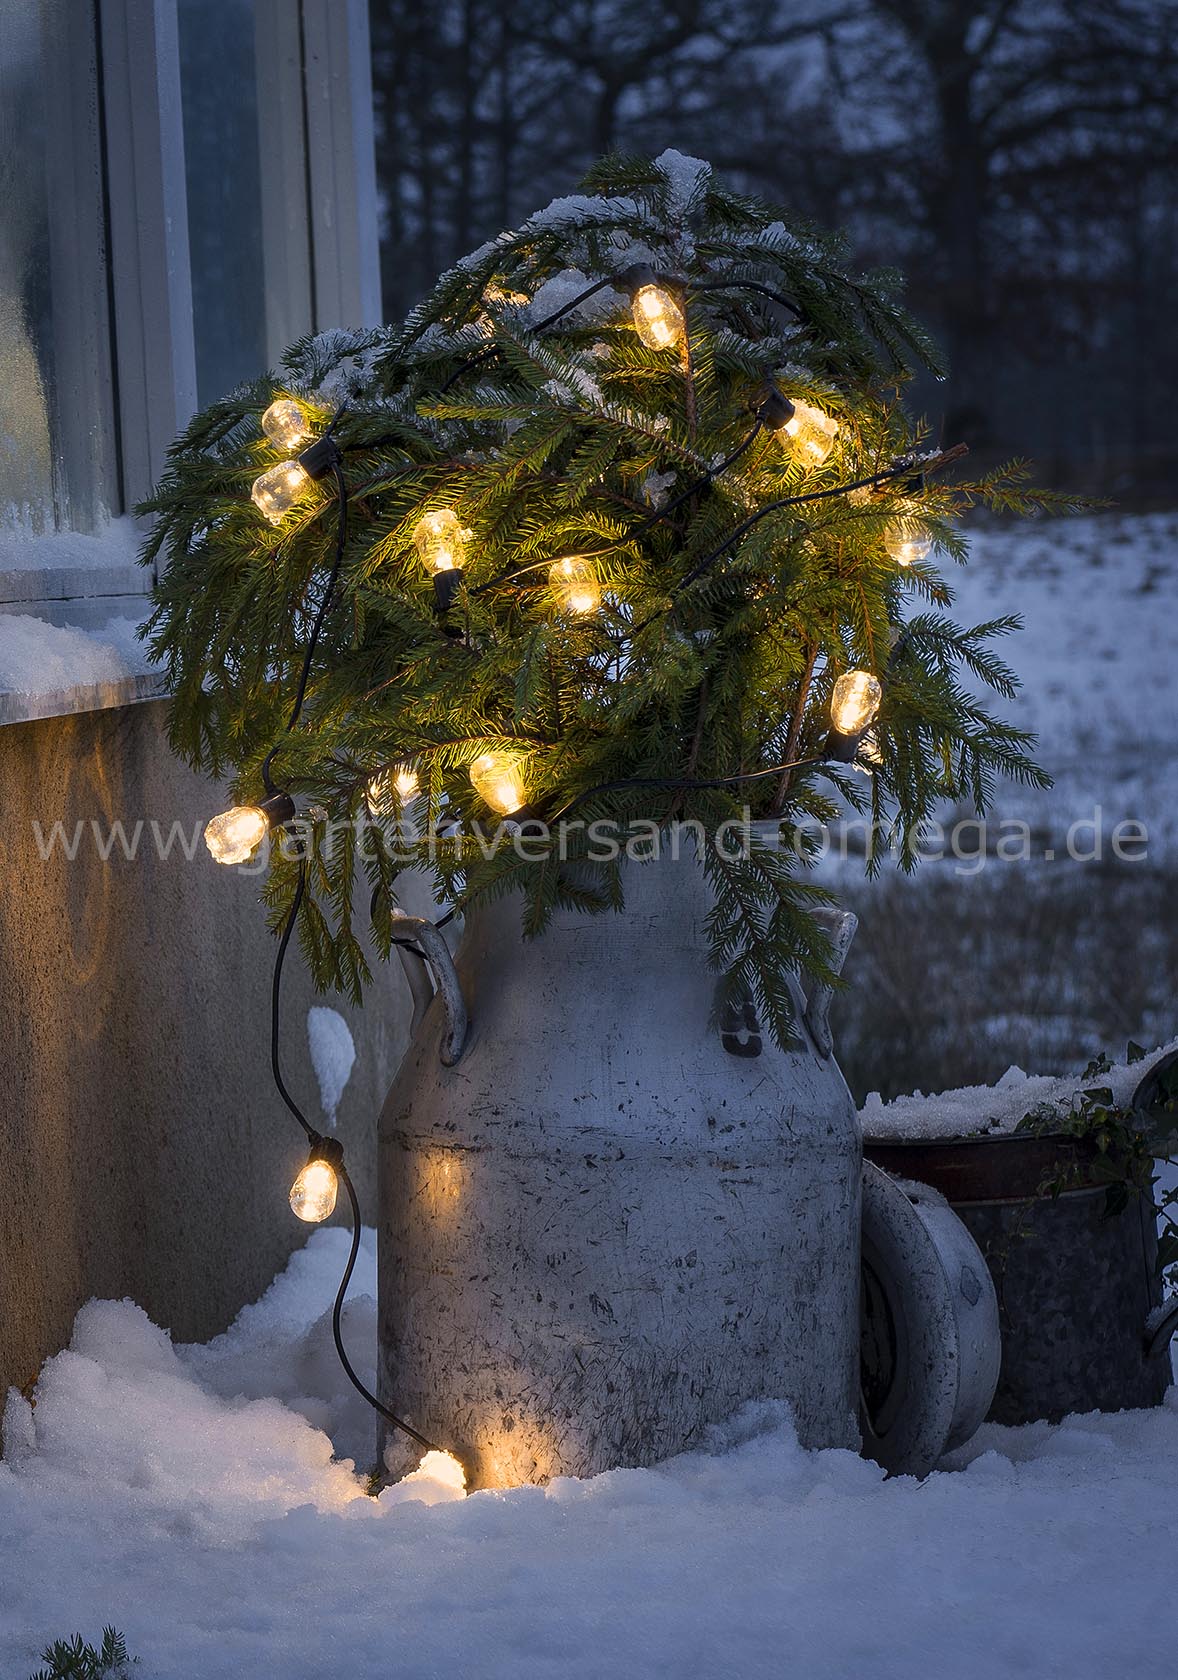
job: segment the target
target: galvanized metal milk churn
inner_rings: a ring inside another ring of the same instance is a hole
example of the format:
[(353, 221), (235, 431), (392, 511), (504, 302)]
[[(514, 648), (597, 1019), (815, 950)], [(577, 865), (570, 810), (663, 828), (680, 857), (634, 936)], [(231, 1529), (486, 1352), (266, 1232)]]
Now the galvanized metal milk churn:
[[(385, 1105), (380, 1126), (380, 1312), (382, 1393), (401, 1415), (463, 1457), (471, 1486), (499, 1486), (655, 1462), (698, 1442), (703, 1431), (757, 1397), (789, 1401), (804, 1445), (857, 1447), (861, 1139), (854, 1106), (831, 1050), (825, 996), (797, 997), (798, 1046), (787, 1054), (774, 1045), (751, 1005), (715, 1025), (704, 925), (712, 899), (692, 855), (625, 863), (625, 912), (592, 916), (560, 911), (540, 939), (522, 939), (518, 902), (507, 897), (470, 913), (454, 962), (429, 929), (436, 986)], [(839, 962), (855, 928), (850, 914), (827, 912)]]

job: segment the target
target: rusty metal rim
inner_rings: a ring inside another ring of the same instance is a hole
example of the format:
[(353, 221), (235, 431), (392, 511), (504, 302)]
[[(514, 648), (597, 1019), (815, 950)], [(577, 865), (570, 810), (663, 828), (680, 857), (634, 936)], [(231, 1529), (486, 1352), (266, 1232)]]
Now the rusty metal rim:
[(1031, 1135), (1004, 1134), (974, 1138), (901, 1140), (865, 1138), (864, 1157), (891, 1174), (925, 1183), (941, 1192), (951, 1204), (1030, 1201), (1051, 1195), (1045, 1187), (1066, 1174), (1069, 1186), (1063, 1194), (1090, 1193), (1104, 1187), (1097, 1170), (1099, 1152), (1092, 1141), (1063, 1134)]

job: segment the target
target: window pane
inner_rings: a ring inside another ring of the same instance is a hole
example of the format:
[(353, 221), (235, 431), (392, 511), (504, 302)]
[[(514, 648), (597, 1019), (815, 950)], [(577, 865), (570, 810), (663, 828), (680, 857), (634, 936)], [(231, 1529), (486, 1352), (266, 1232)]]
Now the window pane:
[(92, 18), (66, 0), (0, 0), (0, 526), (40, 532), (59, 526), (91, 527), (113, 500), (113, 426), (109, 402), (109, 329), (102, 228), (102, 190)]
[(253, 0), (179, 0), (181, 78), (198, 395), (202, 407), (264, 371), (268, 365), (262, 229), (261, 162)]

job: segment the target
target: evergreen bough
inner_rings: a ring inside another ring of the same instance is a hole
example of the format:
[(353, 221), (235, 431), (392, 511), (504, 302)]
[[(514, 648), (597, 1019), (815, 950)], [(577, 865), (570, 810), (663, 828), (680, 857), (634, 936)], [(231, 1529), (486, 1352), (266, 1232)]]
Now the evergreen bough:
[[(569, 862), (531, 840), (528, 860), (485, 839), (500, 823), (473, 791), (468, 766), (488, 750), (519, 752), (531, 811), (550, 817), (576, 800), (579, 820), (703, 824), (702, 862), (716, 901), (709, 931), (720, 1002), (751, 995), (779, 1043), (792, 1036), (788, 968), (824, 975), (828, 949), (808, 910), (827, 896), (805, 878), (807, 843), (799, 823), (833, 821), (848, 804), (893, 831), (900, 865), (914, 866), (919, 825), (945, 797), (967, 797), (981, 815), (999, 774), (1045, 786), (1025, 733), (994, 717), (964, 683), (966, 675), (1010, 698), (1018, 681), (990, 647), (1018, 618), (960, 628), (945, 615), (952, 593), (931, 562), (900, 570), (882, 546), (886, 523), (915, 510), (949, 558), (966, 559), (955, 515), (975, 502), (1022, 513), (1055, 499), (1029, 489), (1021, 462), (972, 482), (890, 480), (876, 490), (816, 499), (767, 514), (685, 588), (697, 563), (766, 503), (866, 479), (931, 451), (899, 398), (914, 371), (939, 368), (934, 347), (896, 301), (896, 276), (850, 272), (841, 242), (721, 186), (705, 167), (670, 152), (657, 161), (609, 158), (590, 173), (583, 197), (560, 200), (451, 269), (401, 326), (308, 338), (286, 354), (281, 370), (203, 411), (174, 445), (164, 479), (144, 510), (156, 515), (144, 562), (164, 560), (148, 634), (172, 684), (171, 742), (189, 762), (217, 775), (232, 770), (239, 798), (257, 801), (263, 760), (278, 745), (273, 774), (302, 804), (309, 888), (299, 917), (300, 943), (317, 982), (359, 998), (369, 973), (365, 934), (388, 956), (399, 870), (430, 870), (439, 903), (520, 890), (525, 931), (540, 935), (555, 908), (623, 909), (619, 864), (585, 860), (586, 831), (565, 838)], [(283, 735), (311, 627), (334, 560), (336, 513), (329, 480), (299, 502), (276, 531), (250, 502), (251, 481), (278, 457), (259, 432), (259, 416), (277, 394), (294, 396), (319, 431), (346, 401), (336, 432), (348, 489), (348, 542), (296, 731)], [(596, 787), (637, 778), (703, 782), (819, 753), (835, 676), (852, 666), (875, 672), (885, 683), (871, 780), (829, 765), (727, 787)], [(637, 337), (626, 297), (607, 288), (542, 332), (534, 326), (589, 283), (641, 261), (689, 281), (752, 280), (792, 300), (792, 311), (750, 288), (689, 293), (685, 349), (650, 350)], [(651, 509), (674, 500), (741, 444), (771, 383), (838, 420), (834, 451), (813, 471), (774, 433), (761, 433), (735, 464), (655, 523)], [(424, 513), (451, 507), (471, 534), (463, 592), (444, 616), (412, 538)], [(541, 561), (590, 554), (605, 603), (588, 617), (563, 617)], [(782, 825), (779, 849), (756, 839), (745, 858), (727, 857), (715, 831), (745, 807)], [(417, 767), (423, 790), (411, 813), (372, 809), (372, 779), (407, 760)], [(274, 848), (266, 890), (275, 924), (289, 910), (297, 863)]]

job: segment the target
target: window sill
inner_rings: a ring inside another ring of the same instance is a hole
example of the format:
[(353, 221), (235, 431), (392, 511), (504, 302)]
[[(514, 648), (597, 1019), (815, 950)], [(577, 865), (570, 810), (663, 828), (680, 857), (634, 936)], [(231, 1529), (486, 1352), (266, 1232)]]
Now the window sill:
[(132, 519), (119, 519), (95, 536), (66, 533), (44, 536), (4, 533), (0, 540), (0, 725), (95, 711), (160, 698), (165, 691), (162, 677), (136, 633), (150, 612), (149, 577), (135, 561), (139, 534)]

